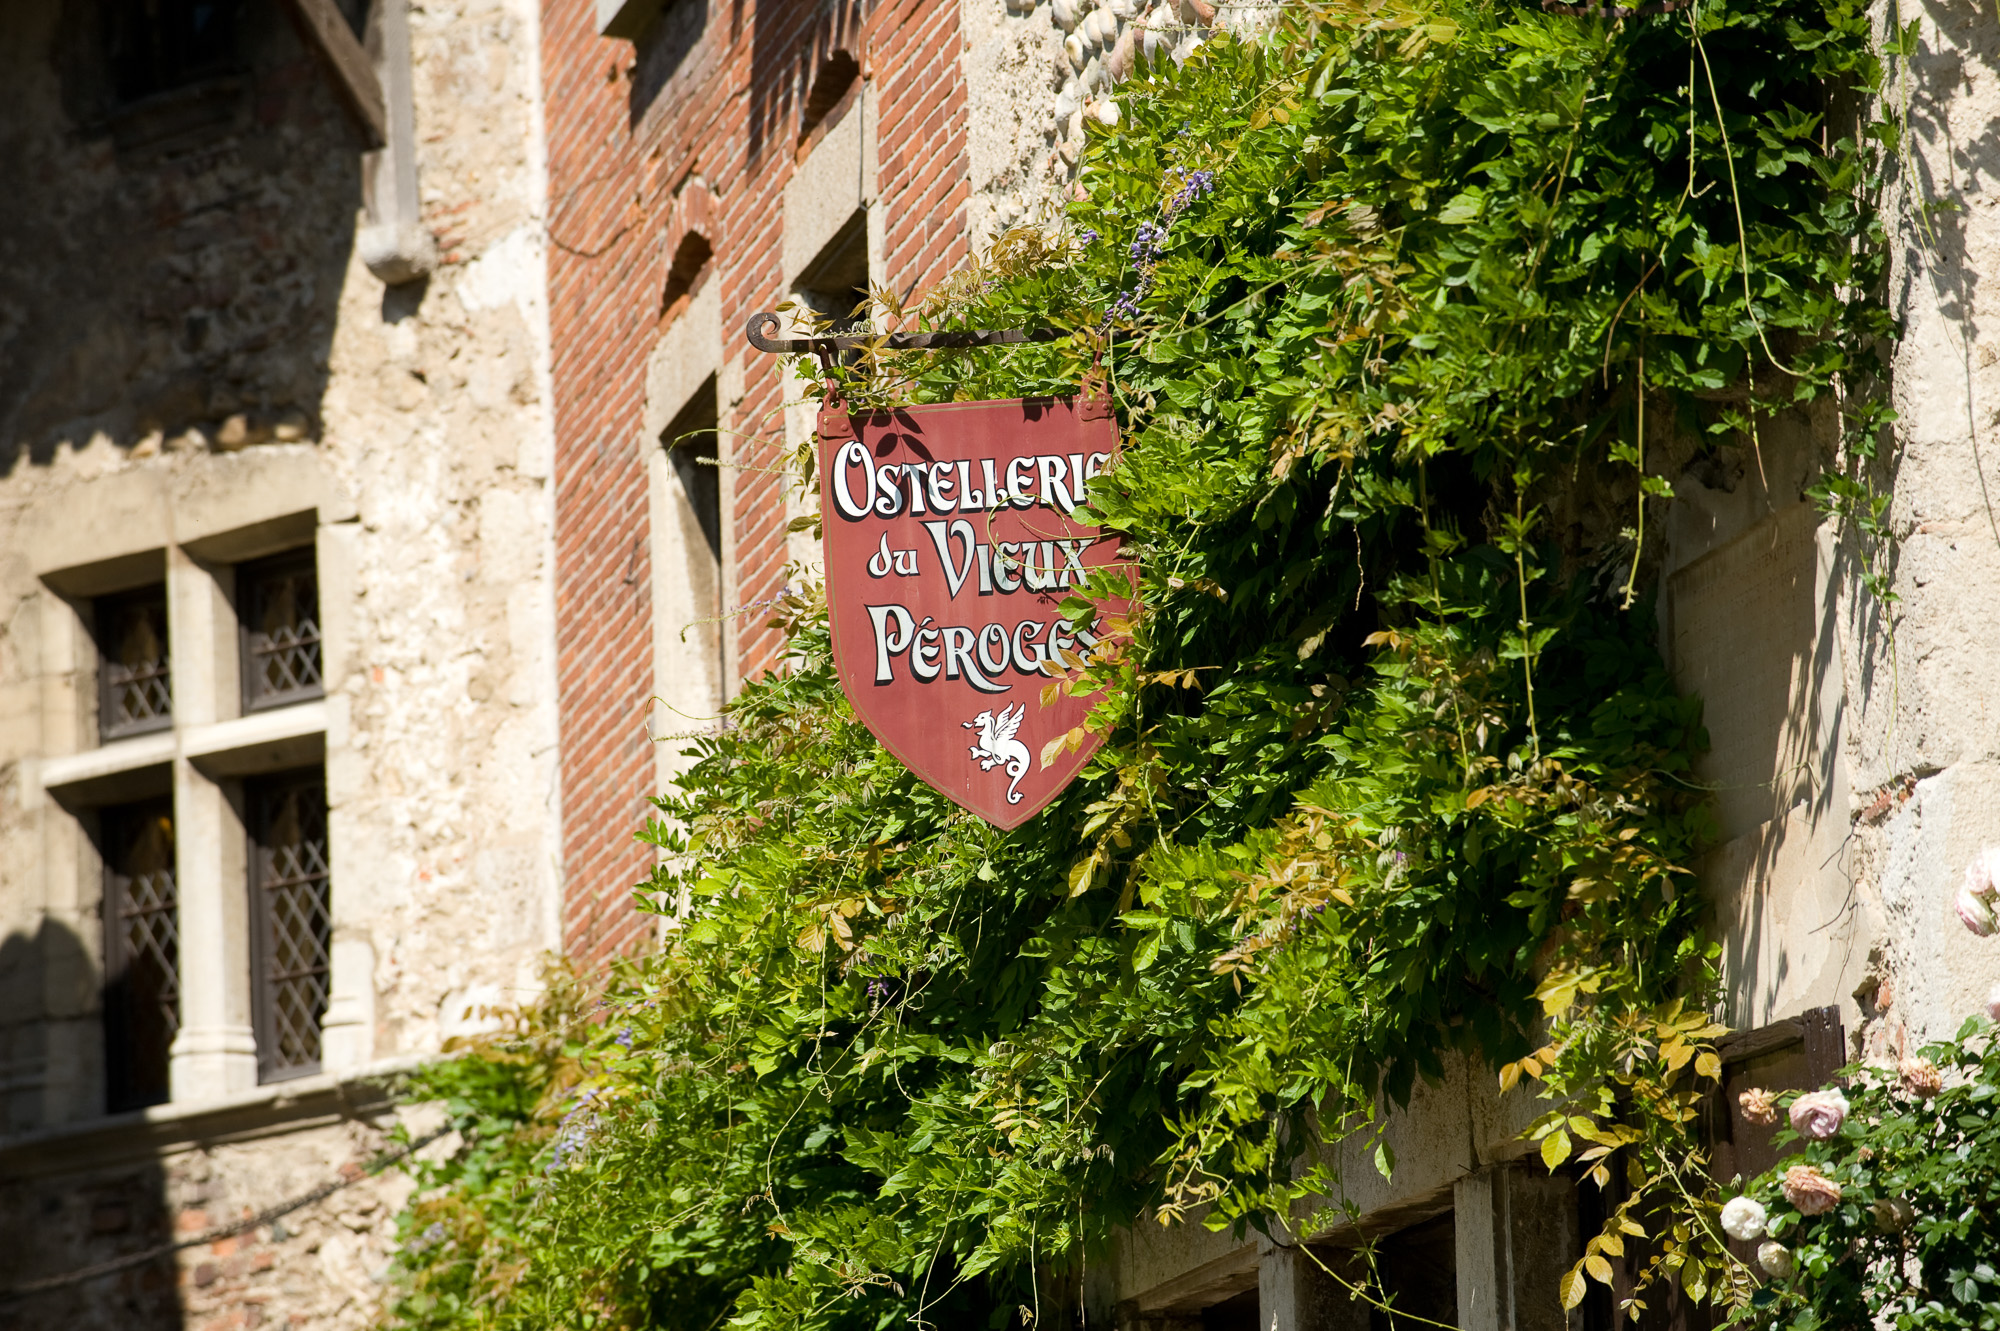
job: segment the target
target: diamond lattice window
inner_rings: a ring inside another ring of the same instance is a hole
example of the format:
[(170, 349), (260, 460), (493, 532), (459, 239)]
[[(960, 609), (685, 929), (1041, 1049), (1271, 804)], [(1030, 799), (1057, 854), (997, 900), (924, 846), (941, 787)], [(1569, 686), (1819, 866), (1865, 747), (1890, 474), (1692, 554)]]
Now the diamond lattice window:
[(93, 607), (99, 654), (99, 731), (104, 740), (167, 727), (171, 722), (172, 708), (170, 659), (165, 588), (158, 585), (115, 596), (99, 598)]
[(261, 1080), (271, 1081), (318, 1071), (321, 1054), (321, 1027), (329, 991), (330, 885), (324, 781), (316, 774), (271, 780), (251, 787), (252, 839), (251, 885), (256, 935), (256, 1028)]
[(314, 555), (310, 549), (242, 566), (238, 569), (238, 601), (242, 630), (242, 666), (246, 712), (322, 696), (321, 634)]
[(104, 1011), (109, 1111), (117, 1112), (164, 1102), (168, 1096), (168, 1055), (179, 1021), (177, 893), (174, 860), (174, 834), (171, 802), (165, 799), (104, 809), (101, 816), (104, 875), (105, 975)]

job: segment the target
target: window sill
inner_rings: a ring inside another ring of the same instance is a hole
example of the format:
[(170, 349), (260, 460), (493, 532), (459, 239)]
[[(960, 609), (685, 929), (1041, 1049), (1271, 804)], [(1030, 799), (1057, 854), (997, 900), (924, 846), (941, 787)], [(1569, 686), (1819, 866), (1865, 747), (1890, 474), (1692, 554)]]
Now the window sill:
[(395, 1077), (425, 1064), (426, 1056), (405, 1056), (379, 1061), (345, 1073), (323, 1073), (260, 1086), (252, 1090), (198, 1102), (162, 1104), (141, 1110), (87, 1119), (0, 1140), (0, 1177), (11, 1178), (51, 1174), (79, 1168), (102, 1168), (151, 1159), (192, 1147), (247, 1141), (358, 1119), (379, 1119), (394, 1108), (387, 1084)]
[(203, 725), (182, 725), (172, 730), (113, 742), (80, 753), (43, 759), (30, 779), (65, 805), (85, 806), (157, 792), (138, 788), (158, 783), (146, 780), (145, 773), (180, 758), (190, 759), (210, 777), (244, 776), (322, 761), (328, 710), (324, 698)]

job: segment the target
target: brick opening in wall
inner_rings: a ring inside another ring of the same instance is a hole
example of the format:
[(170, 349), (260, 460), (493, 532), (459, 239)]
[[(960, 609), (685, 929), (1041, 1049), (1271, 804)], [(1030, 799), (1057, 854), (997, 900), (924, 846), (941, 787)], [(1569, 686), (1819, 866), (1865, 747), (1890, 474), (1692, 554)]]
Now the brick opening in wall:
[(802, 109), (796, 160), (802, 163), (829, 129), (840, 121), (857, 96), (862, 86), (860, 66), (854, 55), (847, 50), (836, 50), (829, 53), (817, 69)]
[(663, 289), (661, 304), (661, 321), (667, 324), (680, 315), (707, 282), (713, 267), (713, 249), (708, 239), (698, 231), (689, 231), (681, 240), (676, 248)]
[(864, 328), (869, 324), (868, 214), (865, 209), (857, 209), (793, 283), (799, 300), (842, 331)]
[[(717, 382), (711, 374), (660, 435), (673, 471), (680, 502), (663, 515), (678, 536), (679, 571), (690, 597), (691, 622), (683, 626), (658, 622), (654, 631), (678, 633), (680, 641), (709, 662), (713, 684), (704, 690), (692, 679), (686, 696), (670, 701), (691, 719), (711, 717), (723, 705), (726, 676), (723, 591), (724, 583)], [(667, 558), (665, 548), (656, 557)]]

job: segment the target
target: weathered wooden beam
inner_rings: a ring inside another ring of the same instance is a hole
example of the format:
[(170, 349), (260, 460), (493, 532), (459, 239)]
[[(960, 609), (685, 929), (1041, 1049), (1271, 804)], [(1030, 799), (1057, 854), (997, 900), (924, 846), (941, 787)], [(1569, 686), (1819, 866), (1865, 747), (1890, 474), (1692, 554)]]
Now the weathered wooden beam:
[(383, 90), (371, 60), (333, 0), (287, 0), (296, 18), (321, 54), (341, 96), (359, 122), (371, 149), (386, 146), (388, 134), (386, 104)]

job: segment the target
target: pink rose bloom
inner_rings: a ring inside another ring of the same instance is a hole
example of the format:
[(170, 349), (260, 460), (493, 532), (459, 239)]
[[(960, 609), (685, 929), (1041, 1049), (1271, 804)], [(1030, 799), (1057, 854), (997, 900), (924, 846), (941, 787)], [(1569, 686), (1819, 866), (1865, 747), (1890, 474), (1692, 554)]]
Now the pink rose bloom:
[(1823, 1214), (1832, 1209), (1840, 1200), (1842, 1193), (1840, 1185), (1813, 1166), (1800, 1165), (1789, 1168), (1782, 1182), (1782, 1190), (1786, 1200), (1802, 1214), (1810, 1216)]
[(1789, 1111), (1791, 1127), (1802, 1136), (1816, 1140), (1828, 1140), (1838, 1133), (1849, 1111), (1849, 1105), (1843, 1094), (1836, 1090), (1821, 1090), (1802, 1095), (1794, 1100)]
[(2000, 984), (1996, 984), (1989, 994), (1987, 1001), (1987, 1012), (1992, 1020), (2000, 1023)]
[(1954, 905), (1957, 914), (1964, 926), (1976, 936), (1983, 937), (1992, 935), (1996, 928), (1996, 919), (1994, 911), (1989, 901), (1974, 891), (1969, 883), (1959, 889)]

